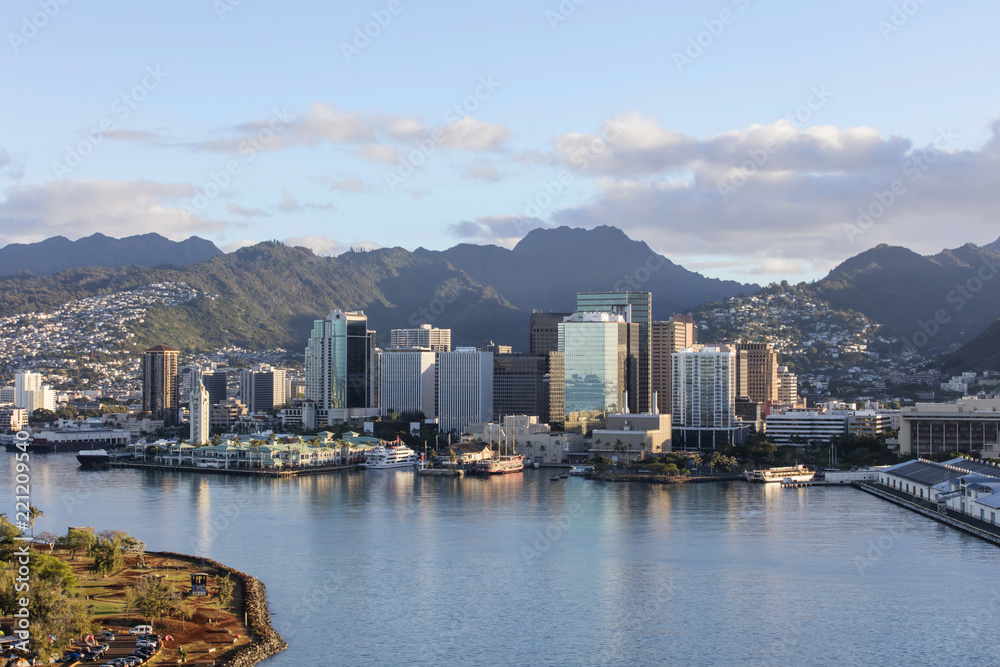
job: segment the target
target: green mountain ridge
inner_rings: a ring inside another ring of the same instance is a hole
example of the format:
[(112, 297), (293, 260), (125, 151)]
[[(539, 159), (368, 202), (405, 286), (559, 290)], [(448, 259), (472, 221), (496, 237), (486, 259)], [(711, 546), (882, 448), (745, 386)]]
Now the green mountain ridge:
[[(699, 293), (731, 295), (758, 287), (712, 280), (680, 268), (620, 233), (592, 232), (562, 228), (536, 233), (522, 249), (535, 258), (527, 260), (496, 246), (462, 247), (440, 252), (386, 248), (365, 252), (350, 252), (334, 257), (319, 257), (307, 249), (269, 241), (180, 268), (76, 268), (46, 277), (23, 276), (0, 278), (0, 316), (50, 309), (74, 299), (120, 291), (159, 282), (182, 282), (215, 298), (200, 298), (181, 305), (152, 307), (141, 324), (133, 327), (135, 348), (164, 343), (186, 352), (212, 350), (231, 345), (254, 349), (283, 348), (297, 352), (303, 348), (314, 319), (324, 318), (332, 309), (364, 310), (382, 345), (387, 345), (389, 330), (428, 323), (452, 329), (455, 345), (480, 345), (491, 339), (526, 351), (530, 308), (571, 310), (578, 284), (607, 291), (626, 274), (647, 279), (639, 288), (666, 292), (652, 275), (663, 269), (682, 298), (663, 299), (659, 311), (692, 308)], [(555, 260), (560, 248), (574, 244), (579, 254), (574, 262)], [(489, 271), (482, 268), (485, 263), (470, 256), (474, 251), (490, 258)], [(600, 258), (600, 267), (581, 261), (580, 257)], [(641, 271), (648, 261), (656, 270)], [(512, 303), (507, 294), (514, 294), (519, 304)]]

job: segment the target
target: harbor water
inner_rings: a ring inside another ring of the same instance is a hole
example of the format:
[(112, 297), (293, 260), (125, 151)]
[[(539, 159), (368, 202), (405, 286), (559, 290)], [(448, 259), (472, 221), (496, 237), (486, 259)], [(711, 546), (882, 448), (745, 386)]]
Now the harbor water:
[[(205, 555), (249, 573), (266, 583), (273, 624), (291, 646), (266, 665), (550, 665), (958, 663), (997, 655), (1000, 608), (1000, 549), (852, 488), (819, 487), (791, 489), (740, 482), (662, 486), (595, 482), (573, 477), (551, 482), (548, 469), (490, 478), (420, 477), (407, 470), (355, 472), (287, 479), (253, 478), (124, 469), (81, 471), (73, 454), (50, 454), (32, 458), (31, 503), (45, 511), (34, 530), (64, 533), (69, 525), (123, 530), (144, 540), (149, 548)], [(0, 510), (13, 514), (13, 481)], [(14, 455), (4, 453), (7, 479), (14, 479)]]

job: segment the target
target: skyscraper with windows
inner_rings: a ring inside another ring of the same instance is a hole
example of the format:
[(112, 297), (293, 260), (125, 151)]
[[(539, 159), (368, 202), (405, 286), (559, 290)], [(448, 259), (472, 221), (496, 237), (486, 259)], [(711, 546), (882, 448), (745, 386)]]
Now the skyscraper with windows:
[(424, 324), (417, 328), (409, 329), (392, 329), (390, 333), (390, 344), (388, 349), (417, 348), (430, 350), (436, 352), (451, 350), (451, 329), (444, 329), (436, 328), (429, 324)]
[(595, 293), (577, 293), (577, 312), (600, 312), (621, 315), (629, 323), (638, 325), (638, 335), (637, 344), (629, 351), (636, 357), (636, 393), (633, 412), (650, 412), (652, 392), (651, 339), (652, 307), (650, 292), (617, 292)]
[(745, 396), (754, 402), (765, 404), (771, 401), (778, 401), (779, 388), (777, 354), (770, 343), (740, 343), (735, 346), (737, 355), (737, 396)]
[(374, 368), (375, 332), (367, 330), (367, 318), (363, 312), (345, 312), (338, 309), (331, 312), (325, 320), (315, 320), (305, 352), (306, 398), (315, 402), (319, 410), (329, 410), (329, 423), (346, 420), (351, 416), (365, 416), (377, 402)]
[(439, 429), (441, 433), (455, 432), (461, 435), (470, 423), (489, 423), (493, 416), (493, 353), (480, 351), (471, 347), (460, 347), (453, 351), (438, 353), (438, 409)]
[(289, 381), (285, 370), (274, 368), (266, 364), (260, 364), (251, 369), (240, 371), (240, 392), (241, 402), (246, 405), (250, 412), (261, 412), (274, 410), (287, 403), (290, 397)]
[(167, 426), (178, 423), (178, 351), (163, 345), (158, 345), (143, 352), (142, 364), (143, 388), (143, 410), (150, 413), (153, 419), (162, 419)]
[(731, 345), (699, 346), (679, 350), (672, 355), (672, 423), (675, 439), (681, 439), (686, 447), (713, 448), (719, 445), (735, 442), (734, 432), (738, 427), (735, 414), (736, 384), (736, 351)]
[(667, 321), (655, 322), (651, 323), (651, 379), (652, 389), (657, 397), (658, 408), (661, 413), (669, 413), (671, 409), (671, 373), (673, 353), (681, 349), (692, 347), (696, 342), (696, 332), (693, 316), (675, 314)]
[(379, 413), (386, 416), (392, 412), (401, 413), (422, 411), (426, 419), (436, 417), (437, 406), (435, 399), (436, 395), (437, 353), (429, 350), (416, 348), (386, 349), (379, 354)]
[(564, 408), (567, 428), (586, 428), (590, 422), (601, 423), (606, 415), (624, 413), (626, 406), (630, 412), (636, 412), (636, 369), (639, 326), (627, 323), (624, 316), (604, 312), (574, 313), (559, 325), (559, 349), (563, 352), (564, 378)]

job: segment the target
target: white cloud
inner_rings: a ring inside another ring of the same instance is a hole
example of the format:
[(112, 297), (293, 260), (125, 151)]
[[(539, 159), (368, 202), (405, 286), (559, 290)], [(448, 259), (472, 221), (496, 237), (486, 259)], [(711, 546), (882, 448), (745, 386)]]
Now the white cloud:
[(282, 199), (277, 206), (277, 210), (283, 212), (293, 212), (305, 209), (320, 210), (335, 210), (335, 206), (331, 204), (300, 203), (293, 194), (287, 191), (282, 191)]
[(176, 205), (180, 202), (189, 202), (196, 192), (191, 184), (177, 184), (137, 181), (65, 180), (42, 185), (15, 186), (5, 190), (5, 199), (0, 202), (0, 238), (5, 242), (33, 242), (57, 235), (78, 238), (98, 232), (117, 237), (153, 232), (178, 240), (186, 238), (192, 234), (205, 234), (224, 229), (225, 223), (204, 218)]
[(505, 125), (499, 125), (478, 121), (471, 117), (466, 117), (458, 121), (447, 125), (442, 128), (444, 139), (441, 143), (442, 147), (477, 152), (482, 152), (502, 149), (512, 135)]

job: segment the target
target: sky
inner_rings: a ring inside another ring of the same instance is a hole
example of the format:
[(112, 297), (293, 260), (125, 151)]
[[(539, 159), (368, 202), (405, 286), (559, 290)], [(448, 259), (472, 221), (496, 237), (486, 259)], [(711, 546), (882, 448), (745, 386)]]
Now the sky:
[(0, 6), (0, 246), (61, 235), (74, 239), (98, 232), (118, 237), (155, 231), (175, 240), (200, 235), (227, 251), (273, 238), (329, 255), (359, 246), (443, 249), (463, 242), (512, 246), (534, 227), (613, 225), (671, 259), (705, 275), (757, 283), (818, 279), (841, 261), (884, 242), (927, 254), (1000, 237), (995, 212), (1000, 202), (1000, 91), (992, 77), (1000, 59), (995, 33), (1000, 4), (963, 0), (852, 0), (818, 3), (752, 0), (675, 1), (509, 0), (505, 2), (184, 0), (150, 3), (115, 0), (8, 0)]

